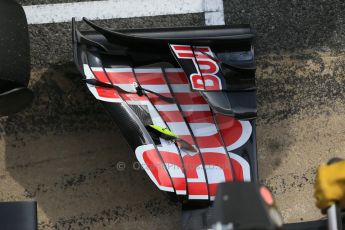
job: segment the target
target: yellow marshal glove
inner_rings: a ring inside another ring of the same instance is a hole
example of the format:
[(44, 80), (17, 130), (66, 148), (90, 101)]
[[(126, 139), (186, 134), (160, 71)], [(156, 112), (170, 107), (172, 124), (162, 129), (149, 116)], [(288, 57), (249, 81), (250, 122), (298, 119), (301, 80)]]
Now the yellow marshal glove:
[(334, 202), (338, 202), (341, 208), (345, 208), (345, 161), (341, 161), (330, 165), (320, 166), (317, 173), (315, 186), (315, 191), (314, 195), (316, 199), (316, 204), (319, 209), (324, 210), (331, 206)]

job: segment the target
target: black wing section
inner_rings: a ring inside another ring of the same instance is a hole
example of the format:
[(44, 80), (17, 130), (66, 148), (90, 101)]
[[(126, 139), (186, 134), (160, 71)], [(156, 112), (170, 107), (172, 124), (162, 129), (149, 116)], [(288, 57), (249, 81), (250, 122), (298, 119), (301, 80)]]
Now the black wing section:
[(84, 18), (84, 21), (96, 31), (101, 34), (110, 42), (127, 46), (133, 46), (145, 48), (146, 45), (150, 45), (155, 47), (160, 46), (166, 46), (170, 43), (201, 45), (212, 45), (218, 43), (227, 43), (230, 41), (234, 42), (243, 41), (250, 41), (255, 37), (254, 33), (250, 27), (246, 26), (231, 27), (227, 26), (196, 27), (165, 28), (149, 29), (141, 29), (112, 31), (107, 29), (105, 29)]
[[(227, 26), (201, 27), (165, 28), (151, 29), (138, 29), (113, 31), (103, 28), (84, 18), (84, 21), (96, 31), (84, 31), (80, 33), (73, 22), (73, 33), (75, 61), (80, 72), (83, 72), (83, 60), (86, 60), (85, 53), (77, 51), (77, 44), (91, 51), (99, 53), (103, 62), (110, 60), (120, 64), (129, 65), (134, 68), (139, 66), (150, 65), (155, 63), (166, 62), (177, 68), (182, 67), (185, 72), (188, 76), (201, 71), (201, 66), (197, 60), (196, 65), (190, 60), (178, 58), (176, 54), (172, 55), (169, 44), (186, 44), (195, 49), (195, 47), (209, 47), (212, 53), (211, 59), (215, 62), (219, 69), (217, 75), (220, 79), (222, 87), (220, 90), (201, 90), (200, 92), (216, 112), (232, 116), (241, 119), (251, 119), (255, 118), (257, 113), (254, 53), (252, 46), (253, 40), (255, 36), (255, 32), (250, 26), (246, 25), (233, 27)], [(206, 76), (201, 73), (203, 80)], [(192, 89), (192, 81), (189, 78)]]
[[(153, 144), (157, 146), (163, 143), (156, 143), (145, 127), (161, 119), (171, 130), (176, 127), (175, 122), (181, 122), (185, 124), (177, 135), (188, 135), (188, 143), (197, 146), (214, 146), (213, 134), (220, 138), (215, 141), (224, 153), (230, 153), (244, 160), (237, 164), (242, 174), (234, 175), (243, 180), (257, 181), (257, 169), (255, 127), (255, 120), (245, 121), (249, 118), (256, 118), (256, 99), (254, 54), (252, 46), (254, 35), (253, 31), (249, 26), (235, 27), (224, 26), (216, 27), (207, 27), (131, 30), (125, 30), (111, 31), (100, 27), (84, 19), (94, 30), (88, 31), (79, 31), (73, 19), (73, 45), (75, 62), (80, 72), (84, 75), (85, 81), (93, 94), (105, 106), (124, 134), (133, 150), (143, 145)], [(217, 75), (224, 86), (223, 90), (217, 91), (193, 90), (190, 75), (200, 70), (205, 70), (205, 65), (202, 61), (213, 62), (217, 70), (221, 70)], [(200, 115), (199, 123), (212, 125), (198, 133), (189, 124), (194, 122), (186, 118), (192, 113)], [(186, 65), (173, 53), (171, 48), (173, 44), (179, 45), (182, 50), (186, 47), (191, 49), (187, 56)], [(196, 195), (196, 200), (211, 200), (210, 189), (206, 186), (202, 193)], [(196, 55), (201, 55), (204, 59), (192, 66)], [(146, 105), (141, 104), (143, 99), (153, 106), (151, 112)], [(239, 141), (231, 142), (229, 137), (235, 134), (239, 130), (238, 137), (233, 137)], [(164, 118), (164, 111), (173, 112), (174, 116)], [(196, 141), (196, 134), (210, 141)], [(128, 92), (122, 92), (125, 88), (121, 90), (117, 87), (128, 87)], [(229, 131), (229, 136), (225, 137), (228, 129), (234, 129), (234, 133)], [(200, 164), (204, 164), (200, 153)], [(219, 113), (227, 115), (222, 118)], [(193, 196), (187, 188), (188, 195)], [(232, 116), (238, 119), (227, 118)], [(238, 130), (234, 128), (237, 123)], [(113, 75), (113, 80), (108, 76)], [(233, 163), (229, 160), (229, 166)], [(207, 55), (203, 54), (205, 49)], [(223, 134), (219, 133), (224, 130)]]

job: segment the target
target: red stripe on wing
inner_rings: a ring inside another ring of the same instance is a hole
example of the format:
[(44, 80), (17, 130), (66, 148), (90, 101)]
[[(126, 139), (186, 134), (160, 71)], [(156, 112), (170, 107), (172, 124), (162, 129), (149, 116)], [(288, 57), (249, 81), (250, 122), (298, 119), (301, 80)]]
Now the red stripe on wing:
[(105, 83), (110, 83), (106, 75), (103, 71), (96, 71), (92, 70), (94, 74), (98, 81)]
[(120, 97), (119, 95), (114, 89), (110, 88), (96, 87), (96, 90), (99, 96), (101, 97), (115, 99), (119, 99)]
[(171, 122), (184, 122), (184, 120), (179, 111), (159, 111), (159, 113), (164, 121), (168, 123)]
[(195, 104), (207, 104), (207, 102), (205, 100), (199, 93), (195, 92), (190, 92), (188, 93), (175, 93), (175, 97), (178, 102), (182, 105)]
[[(170, 164), (175, 165), (172, 167), (178, 167), (176, 168), (173, 168), (173, 170), (177, 170), (177, 168), (180, 170), (184, 175), (184, 171), (182, 163), (180, 158), (178, 154), (171, 153), (166, 151), (160, 151), (160, 153), (162, 157), (165, 164), (169, 163)], [(186, 191), (186, 180), (183, 176), (183, 178), (178, 178), (172, 177), (173, 183), (176, 191), (177, 190), (182, 190)], [(168, 168), (168, 173), (170, 169)], [(170, 167), (171, 166), (167, 166), (165, 167)]]
[(169, 79), (170, 84), (189, 84), (189, 82), (185, 73), (183, 72), (167, 72), (166, 74), (168, 79)]
[(243, 132), (243, 129), (241, 123), (236, 119), (232, 117), (223, 115), (218, 113), (215, 117), (217, 121), (222, 137), (223, 136), (226, 146), (229, 146), (235, 143), (241, 136)]
[(233, 159), (231, 160), (235, 175), (236, 182), (237, 181), (244, 181), (244, 177), (243, 172), (244, 170), (241, 165), (237, 160)]
[(139, 80), (140, 78), (140, 84), (143, 85), (158, 85), (162, 84), (163, 85), (167, 85), (162, 77), (162, 73), (140, 73), (136, 72), (136, 76)]
[(165, 167), (162, 163), (161, 159), (159, 155), (155, 149), (150, 149), (152, 150), (148, 150), (143, 153), (143, 158), (145, 162), (146, 165), (142, 166), (144, 167), (148, 167), (157, 181), (159, 185), (166, 187), (172, 187), (172, 182), (170, 178), (170, 176)]

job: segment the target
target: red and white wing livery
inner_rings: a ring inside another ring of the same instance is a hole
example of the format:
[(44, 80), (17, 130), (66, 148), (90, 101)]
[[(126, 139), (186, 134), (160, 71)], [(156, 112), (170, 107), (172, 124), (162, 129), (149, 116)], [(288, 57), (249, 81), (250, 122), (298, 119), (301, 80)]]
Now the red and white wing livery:
[[(159, 189), (170, 192), (174, 192), (178, 195), (187, 195), (189, 199), (207, 200), (214, 199), (218, 183), (226, 181), (251, 181), (251, 174), (249, 165), (246, 159), (232, 152), (247, 143), (252, 133), (251, 122), (238, 120), (232, 117), (213, 113), (207, 102), (198, 92), (192, 91), (186, 75), (180, 68), (168, 68), (163, 70), (159, 68), (95, 68), (84, 65), (84, 72), (87, 78), (114, 84), (129, 92), (136, 91), (134, 86), (137, 82), (144, 88), (158, 93), (167, 97), (175, 98), (175, 102), (169, 103), (161, 99), (155, 94), (147, 93), (142, 96), (131, 93), (118, 92), (114, 89), (88, 85), (89, 89), (97, 99), (108, 102), (119, 103), (127, 103), (131, 105), (143, 105), (147, 106), (152, 122), (156, 125), (167, 128), (196, 148), (198, 152), (194, 154), (187, 153), (177, 145), (162, 139), (159, 147), (152, 144), (138, 146), (135, 151), (136, 157), (152, 180)], [(213, 54), (207, 47), (197, 49), (197, 61), (199, 66), (207, 77), (200, 80), (197, 75), (189, 76), (194, 89), (213, 87), (221, 87), (221, 80), (217, 81), (218, 76), (213, 74), (218, 70), (213, 67), (213, 61), (202, 53)], [(180, 57), (193, 58), (189, 46), (173, 46)]]

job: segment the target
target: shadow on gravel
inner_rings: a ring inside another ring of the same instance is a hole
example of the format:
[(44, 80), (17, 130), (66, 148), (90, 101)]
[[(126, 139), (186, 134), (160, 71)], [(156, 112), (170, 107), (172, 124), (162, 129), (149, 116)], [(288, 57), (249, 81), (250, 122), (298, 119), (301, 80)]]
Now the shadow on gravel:
[(18, 184), (23, 188), (13, 192), (17, 199), (36, 199), (39, 206), (39, 229), (113, 229), (134, 228), (153, 229), (163, 225), (168, 229), (179, 224), (179, 206), (169, 202), (166, 196), (157, 190), (144, 171), (138, 170), (135, 157), (115, 125), (102, 107), (92, 96), (81, 82), (79, 75), (73, 72), (74, 66), (59, 66), (44, 70), (33, 71), (32, 82), (31, 86), (36, 96), (32, 106), (21, 113), (9, 118), (4, 126), (6, 146), (5, 158), (7, 171), (13, 179), (13, 183)]

